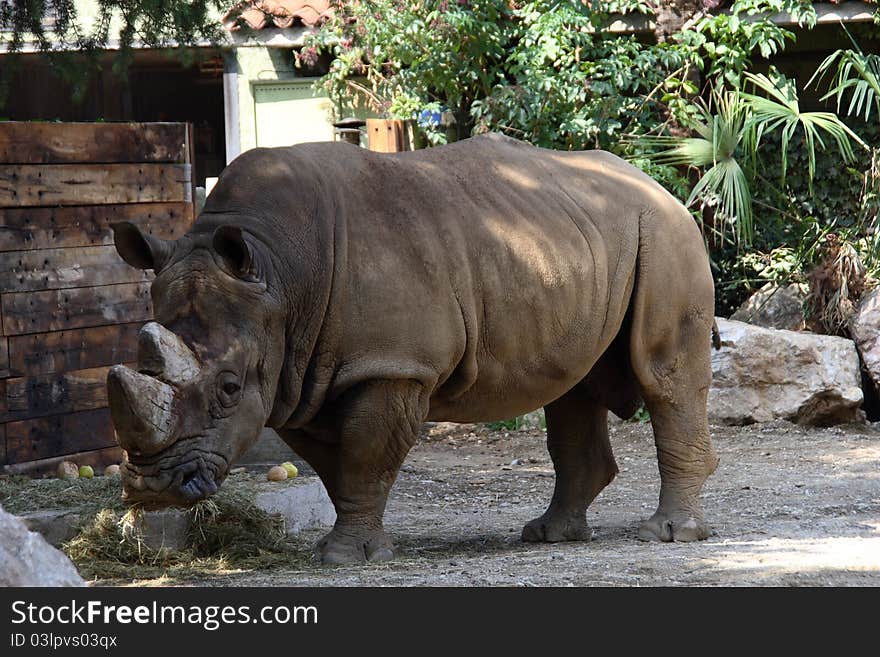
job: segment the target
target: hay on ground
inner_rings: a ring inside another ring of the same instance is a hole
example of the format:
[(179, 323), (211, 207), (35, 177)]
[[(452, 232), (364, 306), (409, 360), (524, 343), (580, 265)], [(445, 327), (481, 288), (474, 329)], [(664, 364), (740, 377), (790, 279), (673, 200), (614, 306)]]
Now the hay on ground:
[(273, 567), (277, 565), (293, 566), (311, 561), (311, 552), (286, 535), (282, 516), (260, 510), (254, 504), (257, 488), (255, 478), (243, 473), (230, 478), (215, 497), (198, 503), (189, 509), (190, 529), (183, 550), (153, 549), (137, 539), (137, 532), (123, 532), (124, 525), (135, 523), (142, 510), (137, 506), (126, 506), (121, 499), (121, 483), (118, 477), (100, 477), (90, 480), (31, 480), (25, 477), (0, 477), (0, 503), (11, 513), (20, 514), (49, 509), (75, 509), (83, 520), (77, 535), (61, 547), (77, 566), (83, 576), (90, 579), (149, 579)]

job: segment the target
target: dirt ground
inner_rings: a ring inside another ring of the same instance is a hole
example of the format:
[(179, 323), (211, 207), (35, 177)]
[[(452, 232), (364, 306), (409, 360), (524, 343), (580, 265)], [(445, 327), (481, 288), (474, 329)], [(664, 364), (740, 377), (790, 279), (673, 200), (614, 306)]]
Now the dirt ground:
[[(293, 569), (225, 573), (207, 580), (162, 580), (138, 584), (242, 586), (445, 586), (790, 586), (880, 586), (880, 425), (812, 429), (781, 423), (736, 428), (713, 427), (713, 438), (722, 463), (705, 488), (704, 510), (715, 531), (707, 541), (694, 544), (645, 543), (636, 538), (638, 523), (654, 511), (660, 484), (649, 424), (618, 423), (611, 426), (612, 440), (621, 473), (593, 504), (587, 517), (595, 533), (592, 543), (522, 544), (519, 539), (522, 524), (543, 512), (553, 489), (553, 472), (541, 430), (491, 431), (482, 426), (437, 425), (429, 429), (412, 451), (390, 496), (385, 525), (397, 543), (398, 557), (390, 563), (328, 568), (315, 564)], [(306, 551), (321, 534), (312, 532), (297, 539)]]

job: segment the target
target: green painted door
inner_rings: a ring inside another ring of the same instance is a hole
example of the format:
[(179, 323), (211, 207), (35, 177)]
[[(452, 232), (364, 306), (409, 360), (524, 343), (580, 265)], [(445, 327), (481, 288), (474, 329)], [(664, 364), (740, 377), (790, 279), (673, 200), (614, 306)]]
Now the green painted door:
[(303, 79), (303, 81), (260, 83), (254, 85), (256, 132), (257, 146), (264, 147), (286, 146), (305, 142), (330, 141), (334, 140), (334, 133), (331, 102), (326, 96), (315, 93), (313, 87), (314, 79)]

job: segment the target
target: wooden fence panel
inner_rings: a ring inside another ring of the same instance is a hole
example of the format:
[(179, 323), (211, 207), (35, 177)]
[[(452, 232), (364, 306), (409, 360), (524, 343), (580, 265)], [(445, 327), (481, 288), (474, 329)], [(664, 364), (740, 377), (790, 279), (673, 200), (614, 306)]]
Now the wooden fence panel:
[(6, 292), (21, 292), (98, 286), (108, 283), (128, 283), (147, 282), (152, 279), (152, 273), (131, 267), (120, 258), (114, 246), (96, 246), (38, 250), (34, 251), (13, 251), (0, 253), (0, 288)]
[(137, 357), (137, 334), (142, 322), (136, 322), (45, 333), (8, 337), (10, 355), (8, 368), (10, 376), (30, 376), (90, 368), (125, 362), (134, 362)]
[(192, 201), (191, 176), (191, 166), (187, 164), (149, 164), (92, 165), (88, 164), (42, 166), (38, 165), (0, 165), (0, 207), (16, 207), (58, 205), (81, 205), (181, 201)]
[(393, 153), (408, 150), (407, 139), (403, 121), (388, 119), (367, 119), (366, 126), (370, 151), (386, 153)]
[(10, 374), (10, 364), (8, 343), (8, 339), (5, 337), (0, 337), (0, 379), (8, 377)]
[(194, 219), (192, 165), (192, 132), (189, 124), (38, 124), (0, 122), (0, 464), (3, 472), (49, 472), (65, 457), (101, 467), (120, 458), (107, 405), (106, 376), (111, 365), (136, 361), (138, 329), (153, 316), (149, 288), (154, 274), (127, 266), (114, 250), (111, 223), (129, 221), (159, 239), (178, 239), (188, 230)]
[(96, 472), (101, 472), (108, 465), (121, 462), (122, 456), (122, 450), (116, 446), (102, 449), (68, 454), (35, 461), (28, 461), (21, 463), (8, 463), (4, 468), (4, 472), (8, 474), (24, 474), (35, 476), (55, 473), (59, 464), (65, 460), (74, 459), (78, 465), (91, 465)]
[(20, 164), (99, 163), (188, 162), (188, 135), (185, 124), (175, 123), (110, 124), (106, 123), (46, 123), (2, 122), (0, 126), (0, 163)]
[(7, 336), (46, 332), (149, 320), (153, 316), (148, 283), (134, 283), (72, 289), (14, 293), (3, 294), (0, 300), (3, 316), (3, 329)]
[(106, 377), (110, 367), (98, 367), (89, 369), (29, 377), (15, 377), (4, 380), (5, 386), (5, 413), (0, 416), (0, 421), (7, 422), (106, 407), (107, 401)]
[(115, 446), (115, 441), (112, 421), (108, 407), (45, 417), (10, 422), (6, 424), (6, 451), (8, 462), (15, 463), (38, 460), (61, 455), (72, 454)]
[(42, 208), (0, 208), (0, 252), (90, 246), (113, 245), (113, 234), (109, 224), (124, 221), (133, 223), (153, 236), (165, 239), (176, 239), (183, 235), (193, 220), (193, 204), (187, 202), (120, 204)]

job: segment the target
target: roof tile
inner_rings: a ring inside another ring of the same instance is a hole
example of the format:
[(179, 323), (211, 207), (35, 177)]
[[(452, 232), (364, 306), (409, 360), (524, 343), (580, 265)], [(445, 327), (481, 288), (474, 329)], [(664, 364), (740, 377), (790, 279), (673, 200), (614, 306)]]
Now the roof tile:
[(231, 8), (222, 18), (223, 23), (228, 30), (233, 31), (245, 26), (255, 30), (259, 30), (268, 27), (288, 28), (293, 26), (296, 22), (311, 27), (333, 16), (332, 0), (248, 0), (240, 2)]

